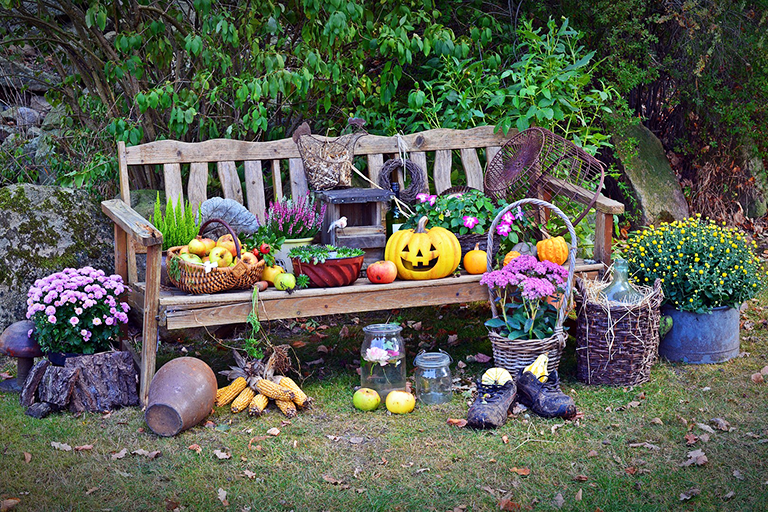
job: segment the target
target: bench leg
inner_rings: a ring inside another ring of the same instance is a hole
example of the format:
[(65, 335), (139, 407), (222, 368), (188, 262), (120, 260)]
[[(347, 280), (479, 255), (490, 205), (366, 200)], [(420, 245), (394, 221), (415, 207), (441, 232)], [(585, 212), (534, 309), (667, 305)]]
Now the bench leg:
[(596, 213), (595, 237), (594, 254), (594, 259), (602, 262), (609, 267), (612, 262), (611, 257), (612, 247), (613, 215), (598, 211)]
[(155, 245), (147, 247), (146, 284), (143, 319), (140, 388), (139, 396), (142, 408), (147, 406), (149, 386), (155, 373), (158, 332), (158, 319), (161, 255), (162, 245)]

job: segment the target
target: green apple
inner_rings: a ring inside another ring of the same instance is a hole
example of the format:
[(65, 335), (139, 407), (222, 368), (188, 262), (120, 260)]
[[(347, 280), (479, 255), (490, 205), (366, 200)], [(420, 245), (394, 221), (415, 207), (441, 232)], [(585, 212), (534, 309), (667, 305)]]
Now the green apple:
[(181, 253), (178, 257), (189, 263), (200, 265), (204, 264), (203, 263), (202, 259), (198, 256), (194, 254), (188, 253)]
[(381, 401), (379, 394), (375, 390), (368, 388), (360, 388), (353, 394), (353, 405), (358, 409), (364, 411), (371, 411), (377, 409)]
[(228, 267), (232, 263), (233, 259), (231, 252), (225, 247), (217, 246), (212, 249), (209, 255), (209, 258), (211, 262), (217, 263), (219, 268)]
[(291, 273), (280, 273), (275, 279), (275, 288), (282, 291), (291, 290), (295, 288), (296, 284), (296, 280), (295, 276)]

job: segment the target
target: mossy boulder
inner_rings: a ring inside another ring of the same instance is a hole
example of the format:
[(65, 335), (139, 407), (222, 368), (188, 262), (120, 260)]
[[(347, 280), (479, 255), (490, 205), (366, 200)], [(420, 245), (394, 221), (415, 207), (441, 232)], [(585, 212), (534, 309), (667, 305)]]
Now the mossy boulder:
[(0, 332), (12, 323), (25, 318), (27, 291), (35, 280), (68, 267), (78, 268), (86, 265), (101, 269), (110, 274), (114, 271), (114, 249), (112, 224), (101, 211), (99, 202), (84, 191), (58, 187), (26, 184), (18, 184), (0, 188)]

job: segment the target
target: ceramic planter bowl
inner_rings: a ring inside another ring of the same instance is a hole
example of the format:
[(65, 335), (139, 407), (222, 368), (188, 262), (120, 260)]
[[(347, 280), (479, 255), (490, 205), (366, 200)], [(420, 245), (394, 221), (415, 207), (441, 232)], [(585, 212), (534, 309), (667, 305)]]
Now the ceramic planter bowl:
[(304, 263), (296, 258), (292, 259), (293, 267), (296, 274), (304, 274), (308, 276), (310, 281), (310, 287), (331, 287), (346, 286), (355, 282), (359, 276), (364, 259), (364, 255), (352, 257), (332, 259), (328, 258), (325, 262), (316, 264), (310, 263)]

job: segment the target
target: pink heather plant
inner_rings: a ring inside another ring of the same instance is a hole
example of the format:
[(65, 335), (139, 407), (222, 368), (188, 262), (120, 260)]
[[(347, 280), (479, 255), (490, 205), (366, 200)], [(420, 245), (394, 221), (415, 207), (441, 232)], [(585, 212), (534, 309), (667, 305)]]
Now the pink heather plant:
[(322, 225), (324, 214), (326, 210), (326, 204), (322, 204), (318, 210), (314, 201), (310, 196), (302, 196), (295, 200), (289, 199), (276, 203), (270, 202), (265, 226), (278, 237), (283, 237), (287, 239), (308, 238), (314, 237), (319, 231)]
[(490, 328), (497, 329), (500, 334), (512, 340), (519, 339), (542, 339), (552, 335), (557, 318), (557, 310), (546, 301), (559, 292), (562, 292), (568, 276), (568, 271), (563, 267), (549, 261), (540, 261), (531, 255), (521, 255), (499, 270), (485, 273), (481, 279), (481, 284), (494, 288), (501, 317), (488, 320), (485, 325)]
[(96, 270), (89, 266), (78, 269), (68, 268), (36, 281), (29, 290), (27, 302), (28, 308), (26, 316), (34, 322), (33, 335), (44, 352), (57, 352), (90, 354), (110, 349), (110, 342), (119, 334), (119, 323), (127, 323), (129, 307), (125, 302), (118, 302), (119, 296), (127, 290), (120, 275), (107, 276), (102, 270)]

